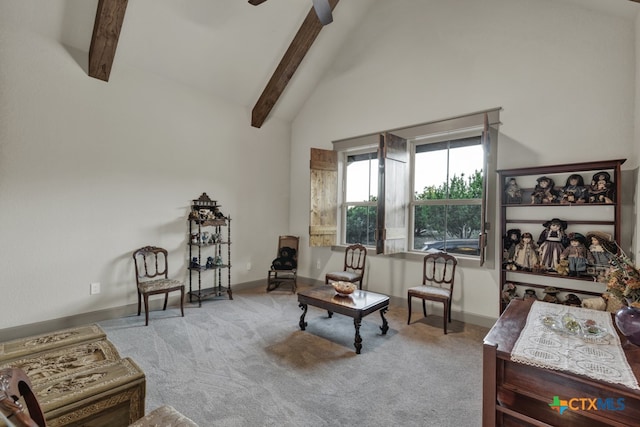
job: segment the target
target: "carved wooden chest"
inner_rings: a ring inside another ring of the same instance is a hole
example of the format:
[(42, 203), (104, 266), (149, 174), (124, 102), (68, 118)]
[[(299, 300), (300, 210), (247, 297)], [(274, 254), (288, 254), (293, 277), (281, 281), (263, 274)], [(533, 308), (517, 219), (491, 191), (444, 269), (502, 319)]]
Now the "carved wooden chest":
[(49, 427), (68, 426), (106, 427), (127, 426), (144, 415), (145, 385), (145, 376), (141, 369), (129, 358), (121, 358), (115, 347), (106, 338), (106, 334), (96, 325), (89, 325), (36, 336), (0, 343), (0, 367), (18, 367), (24, 370), (32, 382), (33, 390), (37, 396)]

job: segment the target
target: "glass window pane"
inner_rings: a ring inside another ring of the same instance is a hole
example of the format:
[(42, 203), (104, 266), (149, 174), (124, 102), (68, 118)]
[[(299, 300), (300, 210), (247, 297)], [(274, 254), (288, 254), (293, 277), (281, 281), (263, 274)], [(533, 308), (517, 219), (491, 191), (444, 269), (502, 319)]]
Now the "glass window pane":
[(446, 237), (446, 206), (429, 206), (421, 205), (414, 208), (414, 250), (425, 250), (427, 244), (444, 241)]
[(446, 252), (478, 256), (480, 252), (478, 242), (480, 231), (480, 217), (481, 205), (474, 205), (439, 206), (424, 205), (415, 207), (414, 214), (415, 225), (414, 232), (414, 250), (429, 252), (447, 251)]
[(352, 206), (347, 209), (346, 220), (346, 243), (351, 244), (356, 243), (360, 243), (366, 246), (376, 245), (375, 244), (376, 215), (377, 211), (376, 207), (366, 206)]
[(447, 169), (447, 150), (419, 152), (415, 154), (415, 169), (414, 188), (417, 195), (424, 194), (424, 197), (416, 197), (420, 199), (442, 199), (446, 197)]
[(346, 201), (351, 202), (358, 202), (375, 200), (377, 196), (378, 176), (377, 157), (375, 153), (367, 153), (367, 154), (355, 156), (348, 156), (346, 172)]

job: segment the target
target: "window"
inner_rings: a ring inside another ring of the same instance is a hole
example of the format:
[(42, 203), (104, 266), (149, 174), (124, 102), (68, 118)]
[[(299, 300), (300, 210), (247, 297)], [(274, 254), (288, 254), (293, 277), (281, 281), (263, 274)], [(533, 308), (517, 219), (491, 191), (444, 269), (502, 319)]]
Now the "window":
[[(496, 187), (495, 166), (500, 107), (490, 110), (418, 125), (333, 142), (334, 150), (321, 150), (312, 148), (310, 242), (311, 246), (343, 245), (357, 242), (376, 247), (377, 253), (390, 254), (400, 252), (424, 253), (430, 251), (445, 251), (477, 258), (482, 266), (486, 254), (493, 254), (495, 236), (491, 233), (487, 218), (495, 217), (497, 201), (495, 191), (486, 191)], [(327, 160), (333, 152), (335, 161), (314, 162), (314, 151)], [(329, 179), (321, 171), (332, 171)], [(339, 213), (333, 219), (330, 211)]]
[(345, 165), (345, 177), (344, 181), (345, 195), (343, 206), (344, 242), (348, 244), (359, 243), (369, 246), (375, 246), (375, 232), (377, 220), (378, 174), (378, 158), (377, 151), (369, 151), (355, 154), (344, 153)]
[(472, 256), (480, 256), (479, 238), (482, 232), (482, 207), (484, 156), (481, 135), (457, 139), (449, 138), (439, 142), (423, 143), (420, 138), (412, 143), (412, 179), (413, 196), (411, 202), (413, 225), (413, 250), (430, 252), (441, 251)]

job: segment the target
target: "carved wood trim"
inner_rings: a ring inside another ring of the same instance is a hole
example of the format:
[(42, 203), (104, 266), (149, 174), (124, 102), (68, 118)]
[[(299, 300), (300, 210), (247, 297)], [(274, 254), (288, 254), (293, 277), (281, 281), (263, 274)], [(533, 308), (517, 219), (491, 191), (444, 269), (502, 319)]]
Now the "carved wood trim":
[[(312, 6), (304, 21), (284, 55), (253, 109), (251, 123), (253, 127), (260, 128), (273, 108), (316, 38), (323, 27), (319, 20), (313, 7)], [(335, 8), (339, 0), (329, 0), (331, 11)]]
[(99, 0), (97, 8), (91, 43), (89, 53), (89, 76), (108, 82), (113, 63), (120, 33), (123, 22), (128, 0)]

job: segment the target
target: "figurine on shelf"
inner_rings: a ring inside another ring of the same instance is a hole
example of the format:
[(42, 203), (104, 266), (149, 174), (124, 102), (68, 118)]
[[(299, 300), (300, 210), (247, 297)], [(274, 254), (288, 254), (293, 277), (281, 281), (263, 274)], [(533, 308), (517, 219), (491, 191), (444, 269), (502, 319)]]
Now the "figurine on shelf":
[(564, 276), (568, 276), (569, 274), (569, 261), (566, 259), (561, 259), (556, 267), (556, 271), (559, 275)]
[(540, 259), (540, 264), (547, 270), (555, 270), (560, 260), (560, 256), (568, 244), (566, 237), (565, 231), (567, 227), (567, 222), (556, 218), (543, 223), (544, 229), (537, 242), (539, 247)]
[(208, 232), (204, 231), (205, 232), (201, 232), (200, 236), (201, 244), (204, 245), (209, 244), (210, 235), (212, 235)]
[(514, 255), (512, 259), (519, 270), (532, 271), (535, 266), (539, 263), (538, 247), (534, 241), (531, 233), (526, 232), (522, 234), (520, 242), (515, 247)]
[(569, 276), (573, 277), (585, 274), (586, 273), (587, 267), (587, 263), (593, 263), (594, 259), (590, 251), (585, 247), (585, 237), (579, 233), (570, 233), (569, 238), (570, 243), (568, 247), (565, 248), (561, 254), (560, 258), (569, 260)]
[(221, 256), (216, 256), (214, 262), (215, 266), (222, 266), (223, 264), (223, 260)]
[(506, 184), (504, 189), (505, 197), (505, 204), (520, 204), (522, 201), (522, 191), (519, 187), (517, 183), (515, 178), (510, 178)]
[(557, 203), (558, 199), (558, 195), (554, 187), (555, 183), (551, 178), (544, 176), (537, 178), (537, 183), (535, 187), (531, 196), (531, 204), (546, 204)]
[(208, 256), (210, 257), (207, 257), (206, 266), (207, 269), (210, 269), (214, 267), (214, 258), (212, 256)]
[(512, 260), (514, 255), (515, 247), (520, 241), (521, 237), (521, 229), (509, 229), (503, 237), (503, 262), (508, 262)]
[(614, 184), (611, 180), (609, 172), (602, 171), (597, 173), (593, 176), (589, 190), (589, 203), (599, 203), (614, 204), (615, 192)]
[(607, 270), (610, 266), (610, 262), (617, 250), (614, 242), (609, 234), (598, 231), (594, 231), (587, 233), (587, 242), (591, 242), (588, 248), (593, 258), (592, 267), (593, 265), (593, 274), (598, 281), (604, 281)]
[(559, 301), (557, 295), (560, 292), (554, 287), (546, 287), (542, 292), (546, 295), (542, 298), (544, 302), (553, 303), (558, 303)]
[(531, 299), (538, 300), (538, 298), (535, 289), (526, 289), (523, 298), (525, 300)]
[(194, 244), (198, 244), (199, 242), (199, 234), (197, 233), (191, 233), (191, 243)]
[(514, 283), (508, 282), (504, 284), (502, 292), (502, 302), (508, 305), (510, 301), (518, 298), (516, 285)]
[(572, 293), (571, 293), (569, 294), (568, 294), (564, 302), (562, 303), (565, 305), (571, 306), (580, 307), (582, 306), (582, 302), (579, 297)]
[(561, 190), (560, 194), (561, 196), (560, 203), (565, 204), (570, 204), (574, 203), (581, 204), (586, 202), (587, 194), (587, 190), (584, 185), (584, 181), (581, 175), (577, 174), (571, 174), (567, 179), (565, 186)]
[(198, 257), (193, 257), (191, 261), (190, 266), (192, 268), (198, 268), (200, 267), (198, 259)]

